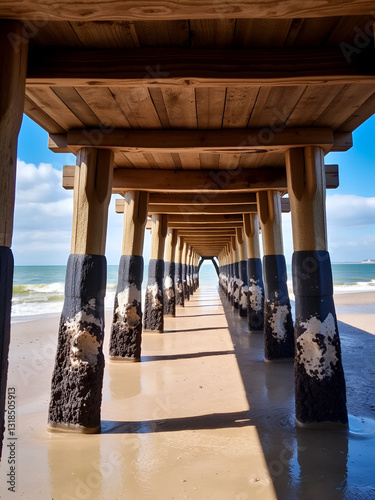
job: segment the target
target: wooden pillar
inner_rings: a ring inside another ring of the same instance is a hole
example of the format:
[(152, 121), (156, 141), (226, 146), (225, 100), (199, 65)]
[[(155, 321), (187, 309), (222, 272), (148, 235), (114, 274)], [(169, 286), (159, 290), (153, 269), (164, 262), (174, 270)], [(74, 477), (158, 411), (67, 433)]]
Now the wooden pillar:
[(114, 307), (113, 321), (111, 332), (109, 353), (111, 360), (140, 361), (141, 351), (142, 319), (142, 312), (141, 301), (144, 264), (143, 259), (144, 233), (147, 220), (148, 202), (148, 192), (130, 191), (125, 194), (122, 254), (119, 265), (118, 281)]
[(106, 265), (105, 250), (108, 210), (112, 190), (113, 154), (110, 150), (98, 150), (94, 148), (81, 148), (78, 153), (74, 184), (74, 202), (71, 253), (67, 264), (65, 286), (65, 299), (60, 323), (57, 352), (52, 381), (51, 396), (48, 425), (50, 430), (57, 430), (91, 433), (100, 431), (100, 416), (102, 385), (104, 366), (103, 346), (104, 326), (104, 300), (106, 288)]
[(0, 164), (0, 300), (0, 459), (1, 454), (4, 426), (4, 421), (8, 364), (8, 356), (10, 340), (10, 322), (14, 264), (11, 248), (13, 229), (13, 223), (18, 135), (22, 121), (24, 102), (28, 43), (20, 44), (15, 51), (12, 45), (10, 35), (22, 37), (22, 25), (16, 22), (1, 20), (0, 25)]
[(145, 299), (144, 320), (144, 331), (163, 332), (164, 328), (164, 321), (163, 304), (164, 300), (163, 295), (164, 265), (164, 246), (167, 233), (167, 215), (152, 215), (152, 232), (151, 249), (148, 273), (148, 280)]
[(195, 251), (193, 253), (193, 288), (194, 292), (196, 291), (198, 287), (197, 278), (197, 255)]
[(237, 251), (238, 253), (238, 248), (236, 236), (231, 236), (232, 248), (232, 260), (231, 269), (232, 273), (231, 288), (231, 295), (230, 300), (233, 308), (238, 308), (239, 282), (239, 269)]
[(196, 255), (196, 260), (195, 264), (196, 272), (196, 289), (200, 288), (199, 287), (199, 269), (200, 271), (199, 262), (200, 257), (197, 253)]
[(233, 279), (232, 274), (233, 267), (232, 266), (233, 261), (232, 256), (232, 241), (227, 247), (227, 257), (228, 261), (227, 268), (227, 297), (229, 302), (231, 301), (232, 287), (232, 283)]
[(182, 273), (182, 261), (183, 243), (183, 239), (178, 236), (177, 241), (175, 253), (175, 289), (176, 305), (184, 306), (183, 278)]
[(325, 204), (325, 177), (323, 152), (320, 147), (310, 147), (289, 150), (286, 156), (288, 189), (291, 208), (294, 251), (292, 265), (293, 284), (296, 308), (295, 333), (296, 352), (295, 367), (295, 395), (297, 424), (308, 427), (323, 426), (347, 426), (346, 392), (344, 375), (342, 366), (340, 342), (333, 298), (333, 287), (331, 266), (327, 243)]
[(175, 316), (176, 308), (175, 281), (175, 257), (177, 241), (177, 231), (174, 229), (169, 229), (167, 233), (166, 241), (165, 246), (165, 256), (164, 263), (165, 267), (164, 276), (164, 315)]
[(192, 296), (194, 292), (193, 281), (193, 268), (192, 263), (193, 249), (194, 248), (190, 247), (188, 253), (187, 260), (188, 258), (187, 269), (187, 283), (189, 290), (189, 295)]
[(245, 252), (244, 236), (244, 232), (242, 228), (236, 228), (236, 233), (238, 250), (239, 264), (239, 313), (241, 317), (247, 317), (248, 311), (248, 285), (247, 266), (247, 262)]
[(248, 295), (248, 319), (249, 333), (259, 332), (263, 332), (264, 322), (264, 287), (262, 273), (262, 266), (260, 254), (259, 235), (259, 221), (257, 213), (244, 214), (243, 218), (244, 224), (244, 232), (246, 241), (247, 251)]
[(189, 248), (188, 244), (184, 241), (183, 243), (182, 260), (182, 281), (184, 297), (184, 301), (190, 299), (189, 290), (187, 283), (187, 257)]
[(265, 289), (265, 312), (264, 316), (265, 358), (268, 361), (294, 357), (294, 338), (290, 304), (287, 285), (287, 275), (285, 259), (283, 252), (281, 217), (281, 207), (280, 196), (277, 191), (257, 192), (258, 212), (262, 231), (264, 255), (263, 262)]

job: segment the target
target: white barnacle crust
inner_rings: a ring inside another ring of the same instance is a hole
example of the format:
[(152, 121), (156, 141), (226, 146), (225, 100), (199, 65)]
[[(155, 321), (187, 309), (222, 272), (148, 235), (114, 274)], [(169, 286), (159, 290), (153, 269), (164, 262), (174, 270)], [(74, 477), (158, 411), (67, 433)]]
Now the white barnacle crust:
[(94, 367), (97, 363), (97, 358), (102, 341), (98, 341), (95, 335), (92, 334), (92, 326), (94, 325), (103, 330), (103, 320), (95, 317), (91, 314), (87, 314), (87, 309), (93, 309), (95, 306), (95, 299), (91, 299), (87, 305), (71, 319), (67, 319), (65, 323), (66, 330), (70, 337), (71, 350), (70, 357), (71, 365), (76, 367), (83, 363)]
[(246, 285), (242, 287), (241, 299), (240, 300), (240, 305), (242, 309), (247, 309), (248, 307), (248, 300), (249, 302), (248, 293), (249, 287)]
[[(309, 320), (299, 323), (306, 331), (299, 336), (297, 340), (297, 361), (303, 365), (307, 374), (312, 377), (321, 380), (326, 377), (331, 377), (333, 373), (333, 369), (336, 365), (338, 361), (337, 350), (334, 341), (336, 334), (336, 330), (335, 321), (333, 316), (330, 312), (326, 318), (322, 323), (316, 316), (311, 316)], [(321, 337), (318, 339), (317, 335)]]
[(164, 280), (164, 288), (167, 289), (172, 289), (173, 287), (173, 281), (171, 277), (170, 276), (166, 276)]
[(121, 292), (117, 294), (117, 299), (118, 305), (115, 312), (117, 318), (117, 322), (126, 322), (130, 327), (135, 328), (140, 324), (141, 318), (137, 310), (137, 306), (133, 304), (139, 304), (141, 300), (141, 292), (134, 283), (131, 283), (126, 289)]
[(271, 326), (272, 336), (279, 342), (285, 341), (286, 331), (285, 325), (289, 310), (288, 305), (278, 305), (272, 304), (272, 307), (276, 310), (271, 316), (269, 320), (270, 328)]
[(250, 309), (253, 311), (257, 311), (255, 312), (261, 311), (263, 302), (263, 291), (261, 286), (257, 285), (258, 281), (256, 281), (252, 280), (250, 285), (248, 289), (249, 291), (249, 297)]
[(157, 283), (151, 286), (149, 284), (147, 287), (146, 294), (150, 299), (151, 297), (151, 307), (154, 308), (160, 308), (164, 305), (160, 302), (159, 297), (159, 288)]

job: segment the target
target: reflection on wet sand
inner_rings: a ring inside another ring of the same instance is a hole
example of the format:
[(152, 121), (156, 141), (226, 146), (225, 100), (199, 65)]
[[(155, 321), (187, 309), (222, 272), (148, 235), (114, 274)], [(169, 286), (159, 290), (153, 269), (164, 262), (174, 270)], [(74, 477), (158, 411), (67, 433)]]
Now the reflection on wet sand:
[[(143, 335), (142, 363), (107, 363), (103, 388), (102, 433), (97, 435), (50, 434), (45, 431), (49, 385), (48, 377), (41, 378), (39, 370), (24, 391), (17, 367), (27, 360), (32, 324), (17, 325), (13, 332), (16, 349), (11, 352), (11, 384), (19, 386), (19, 469), (17, 498), (32, 500), (36, 498), (60, 500), (166, 499), (265, 500), (277, 498), (281, 500), (374, 499), (375, 425), (373, 420), (375, 336), (340, 322), (344, 364), (348, 389), (348, 409), (351, 414), (349, 431), (308, 431), (296, 428), (294, 421), (294, 380), (292, 363), (264, 363), (263, 335), (248, 335), (246, 319), (233, 312), (225, 297), (223, 304), (227, 314), (226, 319), (215, 288), (207, 288), (202, 294), (198, 291), (184, 309), (179, 307), (177, 318), (167, 318), (167, 333)], [(47, 320), (38, 323), (37, 334), (42, 344), (56, 326)], [(1, 494), (4, 499), (15, 498), (6, 494), (4, 462), (1, 466)], [(53, 358), (46, 360), (42, 373), (52, 373)], [(109, 352), (107, 335), (104, 352)]]

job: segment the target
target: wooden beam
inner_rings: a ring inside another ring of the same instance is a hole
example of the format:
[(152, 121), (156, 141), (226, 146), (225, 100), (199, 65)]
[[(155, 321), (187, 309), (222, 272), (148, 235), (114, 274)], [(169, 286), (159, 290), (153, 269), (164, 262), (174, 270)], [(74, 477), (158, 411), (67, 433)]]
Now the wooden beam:
[[(198, 205), (193, 204), (167, 205), (155, 205), (150, 203), (148, 207), (148, 215), (159, 214), (167, 214), (194, 215), (205, 214), (209, 215), (220, 214), (234, 214), (257, 213), (257, 203), (245, 204), (224, 205), (220, 204)], [(115, 209), (116, 213), (124, 213), (124, 199), (116, 199), (115, 204)], [(289, 198), (282, 198), (281, 201), (282, 212), (289, 213), (290, 209)]]
[(26, 19), (47, 21), (107, 21), (111, 20), (144, 21), (190, 19), (220, 19), (243, 18), (261, 18), (278, 19), (365, 15), (370, 14), (374, 9), (373, 0), (353, 0), (349, 2), (326, 0), (311, 0), (307, 3), (302, 3), (298, 0), (285, 0), (278, 2), (267, 0), (250, 1), (246, 0), (218, 0), (214, 2), (206, 0), (197, 0), (190, 2), (179, 0), (149, 0), (145, 3), (134, 0), (127, 0), (107, 2), (100, 0), (61, 0), (57, 1), (47, 0), (2, 0), (0, 7), (0, 17), (6, 19)]
[(179, 205), (184, 204), (197, 206), (211, 204), (209, 203), (224, 205), (243, 204), (256, 203), (256, 193), (213, 193), (209, 195), (203, 194), (198, 194), (180, 193), (176, 194), (162, 193), (150, 193), (149, 204), (156, 205), (162, 205), (166, 204), (171, 205)]
[(242, 227), (244, 223), (235, 221), (236, 222), (222, 222), (192, 223), (187, 224), (182, 222), (169, 222), (168, 225), (169, 228), (178, 229), (187, 229), (185, 228), (194, 229), (215, 229), (220, 228), (224, 229), (231, 228)]
[[(48, 147), (55, 152), (66, 152), (68, 147), (73, 154), (81, 147), (95, 147), (103, 149), (110, 149), (115, 152), (130, 153), (208, 153), (212, 154), (229, 153), (243, 154), (273, 152), (285, 152), (294, 147), (304, 147), (310, 145), (318, 145), (326, 151), (343, 151), (349, 149), (352, 145), (352, 138), (350, 133), (344, 133), (334, 134), (330, 128), (322, 127), (318, 128), (308, 127), (304, 128), (286, 128), (264, 139), (264, 129), (229, 129), (207, 130), (139, 130), (117, 129), (112, 130), (107, 133), (103, 132), (99, 142), (96, 132), (91, 129), (69, 130), (64, 141), (62, 134), (52, 135)], [(335, 144), (337, 136), (337, 148)]]
[(308, 48), (290, 48), (256, 49), (193, 49), (178, 48), (146, 49), (94, 49), (88, 50), (35, 48), (30, 54), (26, 85), (31, 86), (102, 86), (106, 87), (165, 86), (194, 86), (217, 87), (259, 85), (307, 85), (316, 84), (323, 85), (328, 83), (343, 84), (365, 82), (374, 82), (374, 60), (363, 51), (348, 64), (343, 51), (338, 47)]

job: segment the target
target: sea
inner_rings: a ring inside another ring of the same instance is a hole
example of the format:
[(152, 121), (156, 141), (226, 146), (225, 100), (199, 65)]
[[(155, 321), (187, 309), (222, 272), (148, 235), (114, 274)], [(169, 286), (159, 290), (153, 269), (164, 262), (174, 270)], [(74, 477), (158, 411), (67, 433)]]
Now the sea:
[[(61, 313), (64, 297), (65, 266), (15, 266), (12, 306), (12, 322), (26, 321), (34, 317)], [(375, 263), (347, 263), (343, 264), (332, 264), (334, 287), (335, 293), (375, 291)], [(107, 269), (107, 288), (105, 304), (106, 309), (113, 309), (116, 288), (118, 271), (118, 265), (109, 265)], [(217, 284), (217, 275), (211, 262), (205, 262), (202, 266), (200, 272), (200, 287), (212, 286)], [(289, 290), (292, 295), (291, 267), (287, 265)], [(144, 291), (147, 281), (148, 266), (145, 264), (143, 286)]]

